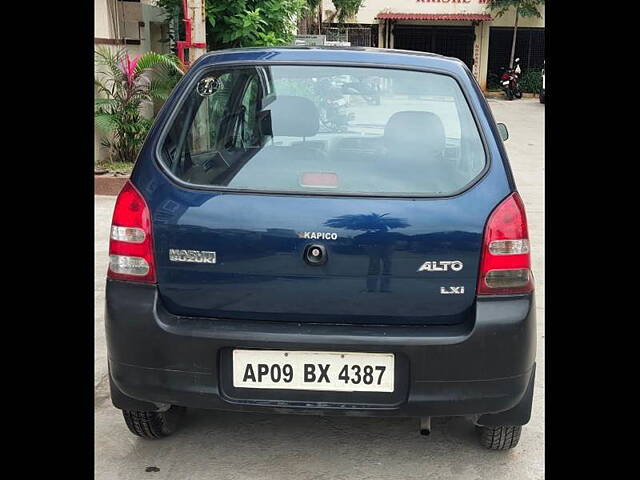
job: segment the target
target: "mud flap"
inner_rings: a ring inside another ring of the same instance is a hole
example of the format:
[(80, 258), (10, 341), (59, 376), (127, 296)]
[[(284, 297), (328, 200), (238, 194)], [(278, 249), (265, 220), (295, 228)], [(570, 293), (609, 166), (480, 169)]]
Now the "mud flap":
[(157, 404), (136, 399), (128, 396), (122, 392), (120, 390), (114, 382), (111, 375), (110, 368), (109, 373), (110, 394), (113, 406), (117, 408), (123, 410), (151, 412), (161, 412), (169, 409), (171, 405), (165, 404)]
[(493, 414), (486, 414), (479, 416), (475, 422), (476, 425), (484, 426), (523, 425), (529, 422), (531, 414), (536, 364), (534, 364), (528, 386), (526, 391), (519, 403), (511, 409), (501, 412)]

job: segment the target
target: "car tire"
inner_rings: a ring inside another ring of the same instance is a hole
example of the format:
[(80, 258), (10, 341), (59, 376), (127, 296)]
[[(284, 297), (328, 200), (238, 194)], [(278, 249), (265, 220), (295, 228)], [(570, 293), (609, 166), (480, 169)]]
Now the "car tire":
[(517, 425), (515, 426), (479, 426), (480, 440), (481, 445), (488, 449), (495, 450), (505, 450), (513, 448), (518, 444), (521, 434), (522, 426)]
[(171, 406), (168, 411), (160, 412), (149, 412), (133, 410), (122, 410), (126, 425), (133, 434), (146, 439), (156, 439), (168, 436), (176, 431), (180, 420), (186, 411), (185, 407)]

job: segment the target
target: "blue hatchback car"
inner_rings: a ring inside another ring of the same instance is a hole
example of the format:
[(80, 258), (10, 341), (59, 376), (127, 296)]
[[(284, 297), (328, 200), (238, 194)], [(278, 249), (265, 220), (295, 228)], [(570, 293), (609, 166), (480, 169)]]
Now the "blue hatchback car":
[(491, 449), (513, 448), (530, 417), (535, 372), (536, 322), (527, 222), (502, 143), (507, 130), (497, 125), (477, 83), (461, 60), (389, 49), (302, 48), (235, 49), (208, 53), (195, 62), (161, 110), (142, 149), (130, 179), (117, 199), (111, 230), (105, 316), (112, 400), (135, 435), (153, 439), (172, 433), (186, 408), (303, 414), (417, 417), (423, 434), (430, 432), (431, 416), (465, 416), (477, 426), (481, 443)]

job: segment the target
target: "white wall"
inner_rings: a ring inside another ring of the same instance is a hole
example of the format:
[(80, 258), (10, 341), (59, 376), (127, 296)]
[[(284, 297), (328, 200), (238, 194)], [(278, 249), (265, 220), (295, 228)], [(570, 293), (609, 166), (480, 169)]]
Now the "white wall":
[(94, 5), (94, 37), (101, 38), (112, 38), (112, 34), (111, 29), (109, 23), (109, 17), (107, 4), (107, 0), (95, 0)]
[[(437, 2), (431, 2), (415, 0), (364, 0), (364, 4), (360, 9), (357, 15), (357, 22), (367, 24), (376, 23), (375, 17), (381, 12), (385, 11), (397, 13), (486, 13), (486, 5), (479, 3), (481, 0), (441, 0)], [(323, 0), (323, 8), (327, 10), (334, 10), (331, 0)]]

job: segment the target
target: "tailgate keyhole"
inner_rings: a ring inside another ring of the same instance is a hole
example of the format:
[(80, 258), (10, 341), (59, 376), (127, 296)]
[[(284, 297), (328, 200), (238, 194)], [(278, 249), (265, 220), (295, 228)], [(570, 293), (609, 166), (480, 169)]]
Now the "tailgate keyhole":
[(304, 254), (304, 260), (310, 265), (314, 266), (318, 266), (326, 263), (327, 259), (327, 254), (325, 246), (312, 244), (305, 247)]

